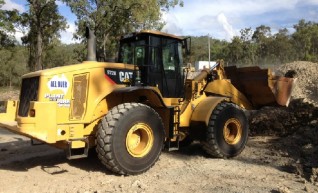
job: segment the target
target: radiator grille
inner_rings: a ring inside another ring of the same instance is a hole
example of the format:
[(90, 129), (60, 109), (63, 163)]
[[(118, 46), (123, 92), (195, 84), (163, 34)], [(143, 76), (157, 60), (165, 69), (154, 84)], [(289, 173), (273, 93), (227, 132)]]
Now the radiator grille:
[(88, 86), (88, 74), (81, 74), (79, 75), (74, 75), (73, 80), (73, 88), (72, 99), (73, 99), (71, 107), (72, 111), (71, 112), (71, 119), (81, 119), (83, 116), (85, 112), (86, 108), (87, 88)]
[(28, 116), (28, 113), (30, 105), (30, 101), (36, 101), (38, 96), (39, 81), (39, 77), (33, 77), (31, 78), (26, 78), (22, 80), (22, 85), (20, 95), (20, 100), (18, 114), (19, 116), (24, 117)]

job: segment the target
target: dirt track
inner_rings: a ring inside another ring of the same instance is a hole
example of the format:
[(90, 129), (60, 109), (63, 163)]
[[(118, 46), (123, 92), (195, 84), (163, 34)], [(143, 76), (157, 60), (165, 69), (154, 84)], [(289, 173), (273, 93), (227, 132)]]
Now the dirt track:
[(30, 141), (23, 137), (0, 130), (0, 171), (1, 175), (0, 184), (0, 192), (221, 192), (249, 192), (253, 193), (260, 192), (318, 192), (318, 187), (308, 182), (303, 178), (295, 174), (291, 165), (294, 161), (287, 153), (273, 147), (280, 139), (273, 137), (251, 137), (246, 148), (240, 156), (232, 160), (214, 159), (208, 158), (198, 144), (194, 144), (177, 152), (163, 152), (158, 162), (146, 173), (136, 176), (117, 176), (107, 171), (95, 156), (85, 159), (68, 161), (65, 157), (63, 152), (54, 148), (45, 145), (37, 146), (30, 146)]
[(317, 104), (318, 98), (316, 79), (308, 79), (310, 73), (318, 74), (318, 64), (300, 62), (281, 66), (283, 71), (296, 67), (299, 79), (293, 95), (295, 99), (288, 108), (263, 108), (250, 118), (250, 127), (251, 135), (244, 151), (237, 158), (228, 160), (208, 158), (206, 154), (202, 151), (199, 144), (195, 143), (188, 147), (176, 152), (163, 152), (158, 162), (146, 173), (136, 176), (117, 176), (107, 171), (97, 158), (93, 155), (86, 159), (69, 161), (65, 157), (64, 152), (45, 145), (31, 147), (29, 139), (0, 129), (0, 192), (115, 192), (207, 192), (226, 193), (230, 192), (261, 193), (265, 192), (278, 193), (318, 192), (318, 108)]

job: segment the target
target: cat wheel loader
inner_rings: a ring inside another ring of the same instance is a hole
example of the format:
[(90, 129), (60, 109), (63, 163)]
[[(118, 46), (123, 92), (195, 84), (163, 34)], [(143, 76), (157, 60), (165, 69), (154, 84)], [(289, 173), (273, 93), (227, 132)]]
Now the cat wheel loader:
[(87, 60), (80, 64), (53, 68), (29, 73), (23, 76), (19, 100), (2, 102), (4, 110), (0, 115), (0, 127), (61, 149), (64, 149), (69, 159), (87, 157), (89, 150), (95, 147), (99, 158), (106, 168), (116, 173), (126, 175), (132, 175), (144, 172), (154, 165), (164, 147), (170, 150), (176, 150), (182, 145), (188, 144), (193, 140), (200, 141), (204, 150), (211, 156), (219, 158), (230, 158), (238, 155), (243, 150), (248, 138), (248, 122), (244, 111), (260, 108), (267, 105), (288, 105), (291, 94), (294, 78), (277, 77), (268, 69), (261, 69), (257, 67), (238, 68), (234, 67), (224, 67), (222, 61), (201, 71), (193, 78), (187, 78), (190, 70), (183, 65), (183, 55), (190, 53), (191, 38), (183, 38), (156, 31), (142, 31), (126, 35), (121, 38), (117, 63), (107, 62), (97, 62), (94, 45), (94, 33), (88, 30), (88, 55)]

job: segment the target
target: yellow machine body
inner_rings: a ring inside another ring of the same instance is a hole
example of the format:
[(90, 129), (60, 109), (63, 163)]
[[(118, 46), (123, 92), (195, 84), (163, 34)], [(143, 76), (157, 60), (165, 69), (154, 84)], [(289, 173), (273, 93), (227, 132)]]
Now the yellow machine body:
[[(208, 125), (209, 118), (216, 105), (223, 101), (227, 101), (235, 104), (244, 109), (256, 109), (262, 106), (270, 104), (288, 105), (292, 87), (293, 79), (277, 77), (272, 76), (269, 70), (264, 70), (257, 68), (233, 69), (219, 68), (203, 71), (193, 79), (185, 79), (184, 84), (184, 97), (176, 98), (163, 97), (158, 87), (154, 86), (132, 86), (129, 82), (132, 72), (136, 69), (135, 65), (120, 63), (109, 63), (90, 61), (80, 64), (54, 68), (35, 72), (27, 74), (22, 77), (22, 86), (20, 96), (20, 101), (6, 101), (6, 112), (0, 114), (0, 127), (55, 146), (62, 149), (91, 147), (95, 146), (95, 135), (98, 123), (113, 107), (120, 104), (132, 102), (143, 103), (151, 107), (160, 115), (165, 129), (166, 139), (172, 139), (180, 133), (188, 133), (189, 129), (196, 129)], [(120, 84), (116, 83), (108, 76), (113, 73), (119, 73)], [(211, 81), (207, 81), (207, 76), (214, 73), (218, 77)]]

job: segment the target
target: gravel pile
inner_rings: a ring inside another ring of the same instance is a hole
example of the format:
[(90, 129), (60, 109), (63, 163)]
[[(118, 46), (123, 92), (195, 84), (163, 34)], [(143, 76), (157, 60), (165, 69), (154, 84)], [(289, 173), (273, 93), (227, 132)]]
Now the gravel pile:
[(253, 136), (258, 135), (265, 136), (267, 135), (280, 137), (278, 143), (273, 143), (273, 149), (288, 152), (288, 155), (294, 159), (294, 163), (293, 163), (287, 167), (292, 168), (291, 171), (303, 177), (314, 184), (318, 185), (318, 84), (318, 63), (305, 62), (301, 61), (286, 64), (279, 66), (275, 71), (281, 75), (288, 71), (294, 71), (297, 81), (292, 94), (292, 100), (290, 104), (287, 108), (279, 107), (267, 107), (263, 108), (251, 116), (250, 121), (250, 134)]

